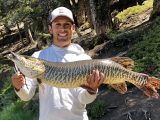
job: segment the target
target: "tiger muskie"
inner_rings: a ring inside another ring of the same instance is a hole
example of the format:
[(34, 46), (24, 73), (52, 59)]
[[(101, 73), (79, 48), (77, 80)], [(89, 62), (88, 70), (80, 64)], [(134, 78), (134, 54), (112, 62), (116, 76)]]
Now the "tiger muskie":
[(115, 60), (113, 59), (104, 59), (86, 60), (71, 62), (63, 63), (51, 62), (29, 56), (19, 55), (13, 52), (10, 53), (12, 54), (7, 55), (7, 58), (13, 61), (23, 75), (27, 77), (36, 79), (41, 80), (41, 82), (55, 87), (66, 88), (73, 88), (82, 86), (86, 84), (87, 82), (86, 80), (88, 75), (92, 73), (93, 70), (97, 69), (103, 73), (104, 73), (104, 84), (109, 84), (116, 90), (120, 93), (124, 94), (127, 90), (127, 88), (126, 81), (133, 84), (140, 89), (148, 96), (157, 98), (160, 96), (157, 92), (158, 89), (160, 89), (160, 82), (157, 78), (148, 76), (148, 75), (142, 73), (138, 73), (128, 69), (119, 63), (115, 62)]

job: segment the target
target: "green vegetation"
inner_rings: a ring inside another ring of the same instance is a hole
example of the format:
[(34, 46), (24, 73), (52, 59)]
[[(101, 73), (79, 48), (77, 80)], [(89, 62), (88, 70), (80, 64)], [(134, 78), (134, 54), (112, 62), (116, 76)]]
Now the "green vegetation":
[(0, 65), (1, 70), (5, 68), (7, 71), (0, 74), (1, 81), (0, 85), (1, 84), (2, 89), (0, 89), (0, 120), (33, 120), (37, 120), (38, 118), (38, 108), (37, 104), (32, 101), (32, 100), (29, 102), (23, 102), (20, 100), (19, 99), (14, 91), (14, 89), (11, 84), (11, 76), (14, 72), (14, 70), (6, 65), (2, 64), (0, 64)]
[(87, 109), (88, 113), (88, 117), (89, 116), (91, 120), (96, 120), (102, 118), (107, 112), (107, 107), (105, 102), (101, 100), (96, 100), (96, 101), (92, 103), (89, 105), (88, 105)]
[(1, 111), (2, 107), (4, 107), (11, 104), (12, 102), (16, 100), (16, 96), (14, 91), (13, 90), (13, 86), (12, 88), (10, 77), (13, 72), (11, 69), (9, 71), (11, 72), (4, 73), (3, 76), (0, 76), (1, 78), (1, 82), (2, 80), (1, 84), (3, 87), (3, 88), (0, 92), (0, 99), (1, 103), (0, 104), (1, 104), (0, 109)]
[(142, 72), (159, 77), (160, 77), (160, 72), (159, 74), (160, 68), (160, 36), (160, 17), (158, 18), (157, 18), (152, 26), (148, 32), (143, 35), (143, 40), (139, 42), (131, 49), (129, 51), (127, 56), (128, 56), (134, 59), (136, 63), (135, 71)]
[(124, 21), (125, 20), (130, 16), (132, 15), (141, 13), (153, 7), (153, 0), (147, 0), (142, 4), (144, 5), (139, 5), (131, 7), (128, 8), (121, 12), (116, 16), (120, 21)]
[(25, 103), (20, 101), (18, 101), (13, 103), (12, 103), (3, 109), (4, 110), (0, 112), (0, 119), (3, 120), (23, 120), (21, 119), (26, 120), (36, 120), (38, 119), (38, 115), (36, 114), (32, 114), (34, 113), (30, 110), (24, 109), (24, 107)]

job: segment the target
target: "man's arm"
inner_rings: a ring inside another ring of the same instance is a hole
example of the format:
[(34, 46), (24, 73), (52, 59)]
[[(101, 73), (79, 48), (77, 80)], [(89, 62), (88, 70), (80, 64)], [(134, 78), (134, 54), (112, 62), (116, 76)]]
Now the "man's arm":
[(34, 96), (36, 88), (37, 82), (36, 84), (36, 80), (32, 80), (28, 78), (26, 78), (19, 72), (18, 72), (14, 74), (11, 79), (12, 79), (12, 82), (13, 86), (15, 89), (16, 94), (24, 101), (28, 101), (29, 100)]
[(87, 80), (87, 84), (86, 84), (81, 87), (85, 88), (81, 90), (79, 90), (79, 94), (78, 97), (79, 101), (83, 104), (87, 104), (93, 102), (95, 99), (97, 95), (99, 86), (103, 83), (104, 79), (104, 74), (100, 72), (97, 70), (93, 70), (92, 74), (88, 75)]

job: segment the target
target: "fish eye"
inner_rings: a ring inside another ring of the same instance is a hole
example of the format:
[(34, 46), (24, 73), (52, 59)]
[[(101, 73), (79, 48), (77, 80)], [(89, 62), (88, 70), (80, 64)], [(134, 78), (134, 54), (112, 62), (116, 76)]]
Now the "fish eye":
[(11, 59), (12, 57), (14, 60), (15, 56), (12, 54), (8, 54), (7, 57), (7, 58)]

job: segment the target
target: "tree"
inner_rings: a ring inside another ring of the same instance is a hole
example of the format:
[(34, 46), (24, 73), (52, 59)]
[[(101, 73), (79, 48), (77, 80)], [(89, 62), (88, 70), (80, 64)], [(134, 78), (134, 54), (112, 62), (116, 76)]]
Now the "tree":
[(4, 25), (6, 33), (7, 34), (8, 32), (8, 35), (11, 31), (9, 25), (10, 25), (10, 21), (8, 19), (8, 15), (9, 17), (8, 13), (11, 13), (9, 12), (14, 11), (14, 7), (18, 6), (17, 5), (17, 0), (0, 0), (0, 25)]
[(153, 5), (153, 13), (152, 11), (151, 19), (153, 19), (157, 17), (158, 16), (160, 16), (160, 1), (158, 0), (154, 0)]
[(72, 1), (72, 5), (71, 3), (74, 12), (77, 20), (77, 24), (80, 26), (87, 22), (91, 25), (88, 25), (93, 29), (95, 30), (96, 34), (99, 34), (107, 32), (107, 31), (113, 27), (113, 24), (111, 16), (110, 7), (110, 1), (112, 0), (82, 0), (78, 0), (77, 3), (73, 0)]
[[(20, 39), (24, 45), (24, 43), (21, 35), (21, 31), (19, 25), (19, 24), (23, 22), (25, 24), (29, 25), (30, 22), (31, 24), (31, 18), (30, 18), (32, 14), (33, 10), (31, 6), (35, 2), (34, 0), (30, 1), (25, 0), (21, 1), (15, 0), (11, 1), (13, 0), (6, 0), (8, 1), (3, 0), (2, 11), (5, 13), (1, 14), (3, 17), (3, 19), (1, 21), (4, 25), (9, 26), (7, 25), (17, 26), (18, 31), (19, 33)], [(33, 39), (30, 39), (31, 42), (33, 42)], [(27, 37), (27, 34), (26, 35)]]
[(91, 25), (90, 26), (95, 30), (96, 34), (99, 34), (107, 32), (108, 30), (112, 28), (113, 25), (111, 17), (110, 8), (110, 0), (91, 0), (87, 1), (89, 2), (85, 1), (87, 5), (86, 6), (88, 21)]

